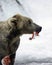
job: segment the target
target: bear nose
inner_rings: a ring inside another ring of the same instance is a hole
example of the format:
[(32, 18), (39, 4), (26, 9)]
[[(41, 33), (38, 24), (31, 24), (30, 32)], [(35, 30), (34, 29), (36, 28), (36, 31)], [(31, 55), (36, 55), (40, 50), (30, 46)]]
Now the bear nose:
[(37, 29), (36, 27), (36, 32), (40, 32), (42, 29), (42, 27), (38, 27)]
[(40, 32), (42, 29), (42, 27), (40, 27), (39, 30)]

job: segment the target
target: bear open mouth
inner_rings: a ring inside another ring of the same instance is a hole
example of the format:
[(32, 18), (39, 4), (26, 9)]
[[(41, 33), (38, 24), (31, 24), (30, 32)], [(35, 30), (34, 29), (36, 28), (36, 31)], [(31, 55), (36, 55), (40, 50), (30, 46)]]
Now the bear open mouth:
[(29, 38), (29, 40), (31, 40), (35, 37), (34, 36), (39, 36), (39, 32), (33, 32), (32, 35), (33, 36)]

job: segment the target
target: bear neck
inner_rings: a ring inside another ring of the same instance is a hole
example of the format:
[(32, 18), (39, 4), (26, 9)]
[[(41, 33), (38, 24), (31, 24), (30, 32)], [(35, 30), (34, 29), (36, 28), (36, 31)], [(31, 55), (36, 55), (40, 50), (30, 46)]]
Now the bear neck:
[(20, 30), (16, 28), (14, 29), (13, 27), (12, 29), (7, 37), (8, 40), (11, 41), (15, 38), (17, 37), (20, 38), (20, 37), (22, 34), (21, 35), (21, 30)]

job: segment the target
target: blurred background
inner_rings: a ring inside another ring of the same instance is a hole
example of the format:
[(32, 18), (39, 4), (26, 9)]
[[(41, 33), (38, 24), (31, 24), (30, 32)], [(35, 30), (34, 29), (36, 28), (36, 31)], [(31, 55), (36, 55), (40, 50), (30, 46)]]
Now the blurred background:
[(19, 38), (21, 38), (20, 45), (16, 53), (15, 65), (52, 65), (52, 0), (0, 0), (0, 21), (2, 21), (6, 20), (10, 17), (18, 13), (28, 17), (32, 18), (34, 22), (41, 26), (42, 26), (42, 30), (37, 38), (36, 36), (35, 39), (34, 39), (30, 41), (29, 38), (30, 37), (33, 35), (24, 35)]

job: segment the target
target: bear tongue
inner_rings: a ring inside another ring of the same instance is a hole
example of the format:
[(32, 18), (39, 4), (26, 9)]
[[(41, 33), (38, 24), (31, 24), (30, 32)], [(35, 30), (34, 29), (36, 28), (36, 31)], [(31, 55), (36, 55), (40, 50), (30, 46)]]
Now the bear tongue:
[(34, 38), (34, 35), (39, 36), (39, 32), (35, 32), (35, 35), (33, 31), (32, 35), (33, 36), (28, 39), (31, 40)]

